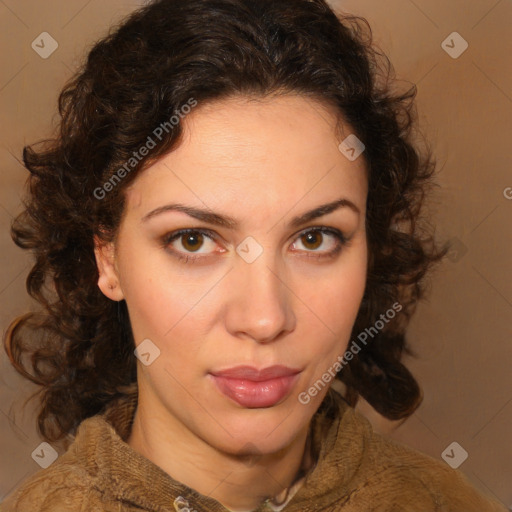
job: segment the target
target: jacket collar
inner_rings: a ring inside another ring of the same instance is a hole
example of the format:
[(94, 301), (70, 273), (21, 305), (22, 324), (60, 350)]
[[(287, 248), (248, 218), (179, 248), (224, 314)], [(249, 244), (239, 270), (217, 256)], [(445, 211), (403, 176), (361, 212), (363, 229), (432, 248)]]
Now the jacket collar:
[[(79, 428), (74, 442), (66, 456), (79, 458), (81, 465), (85, 465), (99, 490), (112, 494), (104, 498), (140, 506), (144, 510), (172, 512), (183, 509), (173, 503), (180, 497), (189, 502), (191, 511), (228, 512), (218, 501), (203, 495), (175, 480), (156, 465), (130, 447), (127, 443), (137, 404), (137, 390), (136, 383), (125, 390), (125, 395), (111, 404), (104, 413), (84, 420)], [(350, 483), (362, 460), (365, 437), (361, 431), (361, 422), (354, 411), (337, 392), (330, 388), (322, 403), (311, 420), (311, 441), (316, 463), (307, 473), (304, 483), (282, 511), (297, 512), (305, 510), (324, 510), (334, 503), (340, 503), (350, 492)], [(263, 502), (254, 512), (268, 512), (273, 510)], [(363, 429), (371, 430), (370, 425), (363, 422)]]

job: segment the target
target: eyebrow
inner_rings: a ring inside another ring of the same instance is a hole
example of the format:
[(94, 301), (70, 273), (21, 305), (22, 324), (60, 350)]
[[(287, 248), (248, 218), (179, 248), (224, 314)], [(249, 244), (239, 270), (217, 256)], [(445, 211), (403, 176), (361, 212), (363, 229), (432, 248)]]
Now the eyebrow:
[[(181, 212), (201, 221), (230, 229), (236, 229), (239, 224), (235, 219), (229, 216), (213, 212), (207, 209), (201, 209), (177, 203), (173, 203), (159, 207), (149, 212), (142, 218), (142, 222), (146, 222), (152, 218), (163, 213), (174, 211)], [(341, 208), (349, 208), (359, 215), (361, 213), (358, 207), (351, 201), (345, 198), (342, 198), (335, 201), (321, 205), (313, 209), (295, 217), (290, 222), (290, 227), (295, 228), (317, 218), (333, 212)]]

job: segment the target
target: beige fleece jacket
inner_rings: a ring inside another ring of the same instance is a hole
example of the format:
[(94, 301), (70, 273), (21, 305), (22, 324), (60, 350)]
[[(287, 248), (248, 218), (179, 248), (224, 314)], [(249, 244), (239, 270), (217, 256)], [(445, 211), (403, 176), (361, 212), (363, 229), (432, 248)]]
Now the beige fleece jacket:
[[(337, 392), (331, 389), (312, 420), (312, 444), (317, 455), (315, 464), (282, 511), (289, 512), (507, 512), (504, 506), (477, 491), (460, 471), (451, 469), (447, 464), (392, 441), (374, 432), (366, 418), (349, 406)], [(69, 449), (49, 467), (34, 474), (0, 505), (0, 512), (212, 512), (229, 512), (222, 504), (178, 482), (149, 460), (132, 449), (125, 441), (128, 437), (137, 403), (136, 393), (113, 405), (105, 413), (83, 420)], [(256, 512), (272, 512), (272, 507), (267, 503), (261, 503)]]

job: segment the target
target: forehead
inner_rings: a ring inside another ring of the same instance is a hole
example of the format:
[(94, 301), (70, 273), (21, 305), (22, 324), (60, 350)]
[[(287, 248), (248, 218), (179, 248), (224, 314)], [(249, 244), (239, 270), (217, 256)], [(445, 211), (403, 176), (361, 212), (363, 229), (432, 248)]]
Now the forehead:
[(332, 109), (317, 101), (297, 95), (284, 95), (266, 99), (238, 97), (215, 101), (195, 107), (183, 120), (183, 137), (178, 147), (142, 172), (131, 186), (128, 198), (129, 207), (140, 209), (155, 207), (167, 200), (178, 198), (225, 210), (227, 205), (240, 211), (276, 210), (277, 206), (286, 204), (289, 208), (300, 201), (306, 207), (321, 198), (325, 202), (345, 195), (364, 210), (367, 188), (365, 163), (362, 157), (350, 162), (338, 149), (339, 143), (351, 133), (350, 127), (342, 121)]

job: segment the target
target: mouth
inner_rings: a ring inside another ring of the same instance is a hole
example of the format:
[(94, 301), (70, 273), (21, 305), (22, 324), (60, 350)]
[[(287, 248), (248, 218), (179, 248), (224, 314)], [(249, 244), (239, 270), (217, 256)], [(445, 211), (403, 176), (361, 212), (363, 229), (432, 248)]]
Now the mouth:
[(244, 408), (265, 408), (274, 406), (283, 401), (291, 392), (299, 377), (301, 370), (278, 365), (259, 370), (248, 366), (240, 366), (217, 372), (210, 372), (209, 376), (212, 378), (218, 390), (225, 396)]

